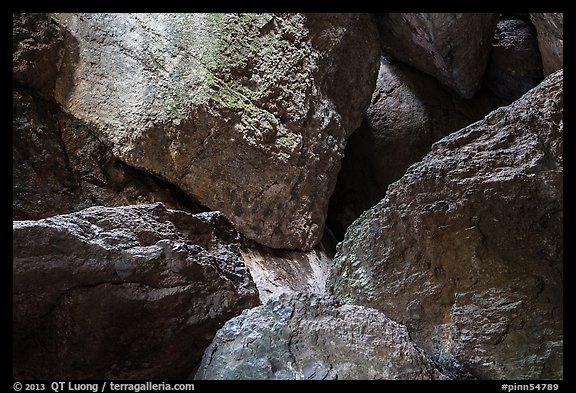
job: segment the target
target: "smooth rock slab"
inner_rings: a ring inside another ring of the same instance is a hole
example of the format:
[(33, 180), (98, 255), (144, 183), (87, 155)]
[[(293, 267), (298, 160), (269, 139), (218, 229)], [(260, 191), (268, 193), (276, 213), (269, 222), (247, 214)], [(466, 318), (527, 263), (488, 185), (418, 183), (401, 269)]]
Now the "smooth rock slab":
[(112, 208), (94, 207), (79, 212), (36, 221), (14, 221), (13, 226), (13, 373), (15, 379), (181, 379), (193, 370), (216, 332), (224, 322), (247, 308), (256, 306), (259, 302), (256, 288), (235, 246), (238, 234), (220, 213), (201, 213), (197, 215), (166, 209), (161, 203)]

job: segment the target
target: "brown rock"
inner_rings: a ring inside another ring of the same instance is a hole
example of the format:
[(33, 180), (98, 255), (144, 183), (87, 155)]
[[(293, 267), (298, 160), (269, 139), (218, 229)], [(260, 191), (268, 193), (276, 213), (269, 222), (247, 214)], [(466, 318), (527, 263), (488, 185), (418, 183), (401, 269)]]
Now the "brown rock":
[(519, 19), (505, 19), (498, 22), (493, 44), (491, 57), (486, 74), (486, 84), (494, 93), (508, 103), (517, 99), (540, 82), (543, 77), (542, 70), (542, 62), (538, 46), (538, 41), (527, 23)]
[(346, 238), (339, 246), (329, 281), (329, 289), (340, 299), (381, 310), (391, 318), (407, 326), (414, 341), (454, 376), (494, 379), (545, 379), (562, 378), (563, 328), (563, 272), (563, 176), (563, 72), (553, 74), (513, 104), (490, 113), (484, 119), (446, 137), (434, 145), (431, 152), (389, 188), (386, 197), (376, 206), (363, 214), (347, 231)]
[(56, 98), (63, 108), (95, 129), (102, 140), (111, 145), (113, 154), (130, 165), (143, 169), (173, 183), (211, 209), (222, 211), (245, 236), (269, 247), (310, 250), (321, 240), (330, 195), (333, 191), (346, 139), (359, 125), (374, 86), (379, 51), (377, 32), (371, 16), (364, 14), (280, 14), (91, 14), (68, 16), (64, 58), (57, 83)]
[(13, 81), (25, 87), (37, 91), (44, 99), (51, 99), (53, 95), (56, 77), (63, 47), (63, 29), (56, 21), (46, 14), (30, 13), (23, 14), (13, 14)]
[(446, 379), (420, 349), (413, 344), (405, 327), (391, 320), (377, 310), (351, 305), (341, 305), (331, 300), (313, 295), (282, 296), (270, 301), (265, 305), (244, 311), (241, 315), (228, 321), (218, 333), (211, 345), (207, 348), (195, 379), (265, 379), (280, 380), (291, 379), (304, 380), (381, 379), (402, 379), (409, 380)]
[(342, 240), (346, 228), (364, 211), (373, 206), (384, 197), (389, 185), (400, 178), (411, 165), (421, 160), (435, 142), (447, 135), (475, 121), (480, 120), (483, 116), (504, 103), (488, 91), (482, 90), (471, 100), (464, 99), (452, 91), (443, 87), (436, 79), (404, 64), (392, 61), (382, 56), (380, 63), (380, 70), (376, 86), (362, 126), (352, 134), (348, 141), (336, 189), (331, 198), (329, 215), (327, 224)]
[(258, 305), (257, 291), (235, 245), (238, 235), (221, 213), (203, 213), (195, 215), (167, 209), (160, 203), (113, 208), (95, 207), (79, 212), (36, 221), (14, 221), (13, 229), (13, 372), (16, 379), (181, 379), (191, 372), (214, 335), (224, 322), (244, 309)]
[(386, 54), (431, 75), (466, 98), (472, 98), (479, 88), (488, 60), (495, 27), (498, 20), (498, 14), (486, 13), (391, 13), (380, 15), (378, 20), (381, 37), (381, 46)]
[(531, 19), (537, 30), (538, 34), (538, 43), (542, 59), (544, 75), (546, 76), (558, 70), (563, 68), (563, 13), (530, 13)]

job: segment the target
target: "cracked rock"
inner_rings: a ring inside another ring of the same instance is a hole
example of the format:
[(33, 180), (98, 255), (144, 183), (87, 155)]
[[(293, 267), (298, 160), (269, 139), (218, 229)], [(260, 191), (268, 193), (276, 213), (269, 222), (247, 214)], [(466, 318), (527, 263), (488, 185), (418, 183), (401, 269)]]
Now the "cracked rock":
[(111, 208), (94, 207), (78, 212), (35, 221), (13, 221), (13, 373), (15, 379), (126, 379), (183, 378), (193, 370), (216, 332), (226, 320), (259, 303), (257, 291), (236, 246), (238, 234), (219, 212), (192, 214), (165, 208), (162, 203)]
[(284, 294), (258, 307), (245, 311), (225, 324), (205, 353), (194, 379), (299, 379), (315, 380), (354, 379), (446, 379), (424, 353), (412, 343), (405, 327), (391, 320), (376, 310), (359, 306), (339, 304), (328, 298), (315, 295), (294, 294), (288, 295)]

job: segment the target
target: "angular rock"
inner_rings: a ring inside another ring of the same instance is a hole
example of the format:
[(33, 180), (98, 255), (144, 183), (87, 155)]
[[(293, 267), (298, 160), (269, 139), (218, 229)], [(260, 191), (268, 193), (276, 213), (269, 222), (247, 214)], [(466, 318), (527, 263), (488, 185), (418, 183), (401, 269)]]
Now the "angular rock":
[(332, 263), (336, 243), (328, 237), (328, 231), (325, 231), (323, 241), (309, 252), (304, 252), (272, 249), (255, 243), (251, 241), (244, 241), (240, 249), (243, 258), (259, 291), (259, 298), (263, 304), (270, 298), (276, 298), (284, 293), (311, 293), (319, 295), (326, 295), (326, 282)]
[(347, 231), (345, 240), (339, 245), (328, 284), (330, 291), (341, 300), (378, 309), (394, 320), (407, 325), (413, 340), (444, 367), (445, 372), (457, 377), (496, 379), (543, 379), (562, 378), (563, 328), (563, 117), (563, 72), (553, 74), (513, 104), (490, 113), (484, 119), (446, 137), (432, 146), (432, 151), (419, 163), (412, 166), (402, 178), (391, 185), (385, 198), (373, 208), (363, 214)]
[(381, 38), (381, 46), (386, 54), (433, 76), (445, 85), (453, 89), (465, 98), (472, 98), (479, 88), (488, 60), (495, 27), (498, 20), (498, 14), (488, 13), (389, 13), (380, 15), (378, 19)]
[(412, 164), (422, 159), (434, 143), (443, 137), (481, 118), (504, 103), (484, 88), (471, 100), (465, 100), (453, 91), (445, 88), (434, 78), (406, 65), (382, 57), (377, 83), (362, 126), (351, 135), (347, 144), (335, 191), (331, 198), (327, 224), (341, 240), (346, 229), (363, 212), (373, 206), (385, 196), (388, 186), (401, 177)]
[(113, 208), (94, 207), (79, 212), (36, 221), (14, 221), (13, 226), (13, 373), (15, 379), (181, 379), (193, 370), (216, 332), (226, 320), (259, 303), (256, 289), (235, 245), (238, 234), (219, 212), (194, 214), (166, 209), (161, 203)]
[(283, 296), (270, 301), (265, 305), (244, 311), (241, 315), (228, 321), (218, 333), (205, 353), (194, 379), (265, 379), (280, 380), (284, 379), (313, 380), (355, 379), (446, 379), (424, 353), (412, 343), (405, 327), (391, 320), (377, 310), (353, 305), (340, 305), (331, 300), (313, 295)]
[(537, 30), (538, 43), (542, 59), (544, 75), (546, 76), (558, 70), (563, 68), (563, 13), (530, 13), (531, 19)]
[(491, 58), (486, 74), (486, 84), (494, 93), (509, 103), (517, 99), (540, 82), (543, 78), (541, 57), (539, 52), (537, 39), (527, 23), (519, 19), (505, 19), (498, 22), (492, 48)]
[(56, 98), (63, 108), (98, 131), (98, 137), (110, 144), (114, 155), (132, 166), (143, 169), (171, 182), (209, 208), (222, 211), (245, 236), (269, 247), (309, 250), (321, 240), (330, 195), (333, 190), (347, 137), (360, 123), (376, 80), (378, 57), (378, 34), (371, 16), (363, 14), (88, 14), (67, 16), (64, 59), (56, 85)]

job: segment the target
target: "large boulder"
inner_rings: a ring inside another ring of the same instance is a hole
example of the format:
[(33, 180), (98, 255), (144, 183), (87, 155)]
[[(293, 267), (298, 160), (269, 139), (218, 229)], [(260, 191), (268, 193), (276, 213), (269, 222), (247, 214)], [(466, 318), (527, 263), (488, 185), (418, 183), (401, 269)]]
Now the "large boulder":
[(431, 75), (466, 98), (472, 98), (480, 87), (482, 78), (488, 61), (495, 28), (498, 21), (498, 14), (490, 13), (390, 13), (382, 14), (378, 17), (382, 48), (386, 54)]
[(176, 185), (211, 209), (222, 211), (245, 236), (270, 247), (309, 250), (321, 240), (330, 195), (333, 190), (347, 137), (360, 123), (376, 81), (379, 48), (377, 31), (372, 16), (364, 14), (85, 14), (59, 16), (66, 25), (65, 50), (56, 87), (56, 99), (64, 109), (97, 130), (99, 137), (111, 145), (113, 154), (127, 163), (150, 172)]
[(331, 198), (327, 225), (342, 239), (346, 228), (363, 212), (373, 206), (383, 198), (389, 185), (400, 178), (412, 164), (421, 160), (430, 150), (432, 144), (447, 135), (473, 122), (481, 119), (488, 113), (504, 103), (485, 89), (478, 92), (472, 100), (466, 100), (451, 90), (446, 88), (434, 78), (413, 68), (383, 56), (380, 62), (379, 74), (374, 92), (361, 127), (352, 134), (347, 144), (335, 191)]
[(182, 379), (194, 369), (217, 330), (229, 319), (247, 308), (256, 306), (259, 302), (256, 288), (235, 245), (238, 234), (220, 212), (194, 214), (166, 209), (161, 203), (113, 208), (95, 207), (78, 212), (36, 221), (14, 221), (13, 226), (13, 376), (18, 379)]
[(340, 305), (331, 300), (313, 295), (282, 296), (259, 307), (245, 311), (239, 316), (227, 322), (207, 349), (194, 379), (271, 379), (275, 380), (290, 379), (307, 380), (362, 379), (446, 379), (423, 352), (412, 343), (405, 327), (391, 320), (377, 310), (353, 305)]
[(539, 379), (562, 378), (563, 326), (563, 73), (559, 70), (514, 103), (488, 114), (484, 119), (450, 135), (433, 145), (431, 152), (419, 163), (413, 165), (401, 179), (390, 186), (386, 197), (373, 208), (363, 214), (347, 231), (345, 240), (340, 243), (328, 284), (331, 292), (341, 300), (379, 309), (391, 318), (407, 326), (414, 341), (454, 376), (496, 379)]
[(563, 13), (531, 13), (530, 17), (537, 30), (538, 43), (542, 58), (544, 75), (546, 76), (558, 70), (563, 68)]
[(492, 91), (508, 103), (512, 102), (534, 87), (543, 79), (542, 66), (542, 61), (535, 32), (528, 23), (520, 19), (509, 17), (498, 22), (492, 46), (491, 58), (486, 73), (486, 84)]
[(63, 47), (63, 28), (55, 19), (44, 14), (13, 14), (13, 122), (12, 141), (13, 219), (38, 219), (79, 210), (95, 205), (112, 206), (161, 201), (170, 207), (197, 212), (205, 210), (175, 187), (147, 173), (139, 171), (127, 165), (112, 155), (107, 145), (101, 141), (93, 130), (83, 122), (64, 112), (54, 102), (53, 97), (55, 81)]

